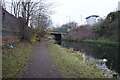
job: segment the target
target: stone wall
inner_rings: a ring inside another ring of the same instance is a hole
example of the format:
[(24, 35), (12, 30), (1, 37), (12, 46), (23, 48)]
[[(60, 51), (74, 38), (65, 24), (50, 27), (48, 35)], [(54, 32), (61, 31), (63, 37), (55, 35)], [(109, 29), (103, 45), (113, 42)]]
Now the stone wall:
[(2, 44), (2, 7), (0, 5), (0, 47)]
[(23, 26), (23, 24), (20, 19), (21, 18), (17, 18), (13, 15), (8, 12), (2, 8), (2, 45), (6, 44), (10, 44), (20, 41), (21, 37), (22, 30)]

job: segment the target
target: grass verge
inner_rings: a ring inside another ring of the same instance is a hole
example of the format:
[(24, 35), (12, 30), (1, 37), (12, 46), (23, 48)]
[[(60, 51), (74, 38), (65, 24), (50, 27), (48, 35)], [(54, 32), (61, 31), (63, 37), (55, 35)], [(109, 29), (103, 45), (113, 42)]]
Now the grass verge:
[(75, 42), (73, 41), (77, 42), (81, 42), (93, 44), (98, 44), (102, 45), (115, 46), (119, 46), (120, 43), (118, 42), (107, 41), (99, 40), (67, 40), (63, 39), (63, 40), (67, 41), (71, 41)]
[(14, 48), (13, 49), (7, 48), (3, 48), (2, 53), (2, 77), (5, 78), (17, 78), (20, 74), (22, 71), (22, 70), (24, 67), (27, 61), (28, 60), (31, 53), (35, 46), (35, 44), (32, 44), (28, 42), (20, 42), (15, 44), (14, 43)]
[(82, 57), (76, 54), (73, 54), (69, 52), (65, 49), (56, 44), (55, 44), (51, 42), (49, 44), (49, 52), (55, 62), (63, 75), (65, 78), (105, 78), (105, 77), (101, 72), (100, 74), (100, 69), (98, 68), (93, 64), (89, 63), (85, 63), (82, 61)]
[(117, 42), (106, 41), (96, 40), (83, 40), (83, 42), (95, 44), (107, 45), (110, 46), (118, 46), (120, 44)]

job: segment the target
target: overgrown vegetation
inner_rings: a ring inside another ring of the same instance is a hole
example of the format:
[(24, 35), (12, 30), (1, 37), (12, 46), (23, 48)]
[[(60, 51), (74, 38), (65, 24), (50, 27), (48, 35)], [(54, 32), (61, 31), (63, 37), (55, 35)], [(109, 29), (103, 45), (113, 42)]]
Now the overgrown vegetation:
[(9, 48), (6, 46), (5, 45), (2, 51), (2, 77), (5, 78), (17, 78), (22, 71), (22, 70), (24, 67), (26, 63), (29, 58), (29, 57), (31, 54), (31, 53), (35, 46), (35, 44), (33, 44), (26, 42), (21, 42), (14, 44), (14, 48)]
[[(6, 6), (7, 5), (2, 5), (3, 8), (7, 7), (9, 11), (11, 6), (11, 14), (15, 15), (13, 16), (17, 18), (21, 17), (20, 18), (21, 24), (19, 37), (22, 38), (19, 40), (25, 40), (28, 42), (20, 42), (16, 44), (14, 44), (14, 48), (7, 48), (4, 44), (3, 53), (3, 70), (2, 74), (3, 78), (16, 78), (22, 70), (34, 47), (34, 44), (30, 44), (33, 43), (37, 43), (35, 42), (40, 41), (40, 39), (46, 35), (47, 31), (47, 29), (52, 23), (50, 16), (51, 12), (50, 8), (52, 4), (45, 3), (47, 2), (43, 0), (34, 1), (30, 0), (21, 0), (15, 1), (17, 0), (12, 0), (9, 4), (10, 7)], [(6, 0), (4, 4), (7, 4)], [(10, 24), (12, 23), (10, 22), (9, 22)], [(6, 17), (8, 17), (7, 15)]]
[[(20, 34), (19, 34), (22, 39), (27, 40), (31, 42), (36, 42), (34, 41), (40, 40), (40, 38), (45, 36), (47, 32), (47, 28), (51, 26), (52, 22), (50, 15), (52, 14), (51, 6), (52, 8), (53, 4), (49, 3), (45, 3), (47, 2), (44, 0), (39, 0), (35, 1), (29, 0), (11, 0), (13, 1), (9, 2), (9, 6), (11, 7), (6, 6), (6, 4), (8, 4), (6, 0), (4, 0), (2, 4), (1, 4), (3, 9), (8, 10), (9, 13), (14, 15), (14, 17), (19, 18), (21, 23), (20, 30)], [(10, 21), (9, 23), (11, 23)]]
[(92, 26), (86, 25), (77, 26), (77, 28), (75, 28), (69, 32), (67, 33), (69, 34), (65, 35), (64, 39), (66, 40), (75, 41), (82, 41), (92, 43), (96, 43), (108, 45), (115, 45), (119, 42), (120, 42), (118, 39), (118, 31), (120, 30), (120, 26), (119, 28), (118, 24), (120, 21), (119, 14), (120, 16), (120, 11), (115, 11), (117, 12), (110, 12), (104, 20), (102, 19), (97, 23)]
[(100, 69), (95, 66), (94, 64), (90, 63), (84, 63), (82, 60), (82, 56), (78, 54), (72, 53), (74, 51), (71, 49), (68, 50), (63, 48), (56, 44), (53, 44), (52, 42), (50, 43), (49, 44), (49, 52), (55, 62), (63, 75), (65, 78), (105, 78), (101, 72), (100, 74)]
[(98, 39), (100, 40), (104, 40), (118, 42), (118, 29), (119, 31), (118, 23), (120, 20), (120, 18), (118, 16), (120, 15), (120, 11), (115, 11), (117, 12), (113, 12), (109, 13), (106, 19), (100, 22), (95, 25), (94, 25), (93, 29), (96, 34), (98, 34)]

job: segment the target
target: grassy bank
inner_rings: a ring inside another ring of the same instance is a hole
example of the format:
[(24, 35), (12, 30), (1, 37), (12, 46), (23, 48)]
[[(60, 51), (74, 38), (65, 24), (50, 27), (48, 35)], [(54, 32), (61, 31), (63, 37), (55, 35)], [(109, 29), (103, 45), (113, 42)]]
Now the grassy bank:
[(107, 41), (103, 40), (67, 40), (63, 39), (66, 41), (69, 41), (82, 42), (94, 44), (106, 45), (111, 46), (119, 46), (120, 43), (116, 42)]
[(7, 48), (3, 48), (2, 53), (2, 68), (3, 66), (2, 71), (2, 77), (5, 78), (17, 78), (19, 74), (20, 74), (26, 63), (29, 58), (30, 55), (35, 46), (35, 44), (31, 44), (27, 42), (21, 42), (14, 44), (14, 48), (13, 49)]
[(75, 54), (71, 53), (72, 51), (73, 50), (68, 50), (63, 48), (56, 44), (53, 44), (52, 42), (50, 43), (49, 44), (49, 52), (55, 62), (63, 75), (65, 78), (105, 78), (105, 76), (102, 76), (104, 75), (100, 73), (100, 69), (95, 66), (94, 64), (90, 63), (84, 63), (82, 60), (82, 56), (78, 55), (80, 54)]
[(105, 41), (99, 40), (83, 40), (83, 42), (95, 44), (107, 45), (110, 46), (118, 46), (118, 42)]

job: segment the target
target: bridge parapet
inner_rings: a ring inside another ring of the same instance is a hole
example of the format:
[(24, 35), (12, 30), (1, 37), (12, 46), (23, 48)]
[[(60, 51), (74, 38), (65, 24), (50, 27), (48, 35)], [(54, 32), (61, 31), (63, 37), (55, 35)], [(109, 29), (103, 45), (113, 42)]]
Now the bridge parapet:
[(61, 30), (57, 31), (59, 30), (50, 32), (51, 35), (54, 35), (55, 38), (53, 38), (57, 41), (61, 41), (61, 40), (64, 36), (65, 35), (69, 32), (64, 30), (65, 31)]

